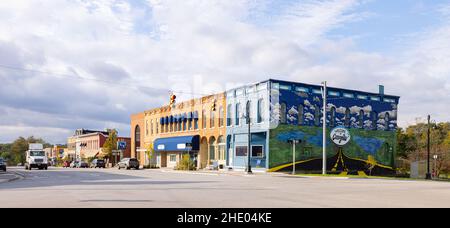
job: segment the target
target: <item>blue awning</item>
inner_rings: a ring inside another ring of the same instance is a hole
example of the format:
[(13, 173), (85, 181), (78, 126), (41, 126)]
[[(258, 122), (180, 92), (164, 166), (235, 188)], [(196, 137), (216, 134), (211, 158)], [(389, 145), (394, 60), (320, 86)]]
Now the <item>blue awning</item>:
[(169, 124), (169, 118), (167, 115), (164, 119), (164, 122), (166, 125)]
[(185, 112), (182, 116), (182, 122), (187, 122), (187, 115)]
[(193, 116), (192, 118), (193, 115), (192, 112), (188, 112), (187, 114), (187, 118), (189, 121), (192, 120)]
[(161, 152), (166, 151), (188, 151), (187, 147), (186, 149), (186, 144), (190, 144), (192, 145), (192, 149), (190, 150), (198, 151), (199, 149), (200, 138), (198, 134), (194, 136), (183, 136), (179, 137), (161, 138), (155, 140), (154, 143), (154, 150), (157, 151)]
[(160, 124), (163, 125), (164, 125), (164, 118), (161, 118), (160, 120)]
[(196, 120), (200, 119), (198, 117), (198, 111), (195, 111), (193, 114), (193, 118)]
[(179, 121), (179, 115), (175, 115), (174, 118), (173, 122), (176, 123), (180, 122)]

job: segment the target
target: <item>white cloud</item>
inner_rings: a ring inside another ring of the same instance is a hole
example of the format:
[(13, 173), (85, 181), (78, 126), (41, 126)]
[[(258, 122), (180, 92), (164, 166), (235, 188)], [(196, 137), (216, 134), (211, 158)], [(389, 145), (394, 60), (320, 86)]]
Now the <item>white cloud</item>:
[[(38, 136), (45, 135), (52, 141), (61, 142), (61, 136), (82, 124), (72, 120), (83, 120), (91, 126), (100, 128), (118, 126), (122, 136), (129, 133), (129, 114), (165, 104), (170, 90), (184, 90), (188, 94), (178, 94), (179, 100), (187, 99), (197, 95), (226, 89), (237, 85), (266, 79), (270, 77), (316, 84), (323, 80), (328, 80), (332, 86), (373, 91), (378, 84), (385, 84), (387, 92), (402, 96), (398, 114), (401, 126), (426, 112), (434, 112), (439, 120), (448, 120), (448, 107), (441, 101), (449, 99), (450, 48), (448, 44), (450, 37), (450, 23), (444, 23), (441, 27), (433, 29), (415, 39), (409, 40), (403, 55), (393, 56), (360, 51), (349, 36), (338, 39), (331, 39), (326, 35), (334, 29), (367, 17), (368, 13), (354, 10), (366, 1), (355, 0), (293, 1), (282, 3), (273, 0), (253, 1), (149, 0), (143, 3), (117, 0), (54, 0), (40, 1), (13, 0), (0, 2), (0, 65), (11, 66), (35, 70), (29, 73), (0, 67), (0, 93), (2, 97), (0, 106), (24, 115), (25, 110), (42, 119), (39, 125), (9, 115), (0, 129), (12, 135), (22, 134), (25, 129), (43, 129)], [(60, 126), (62, 130), (48, 130)], [(17, 132), (13, 133), (13, 126), (17, 126)], [(275, 10), (273, 4), (281, 5)], [(47, 136), (46, 130), (54, 132)], [(51, 123), (56, 118), (61, 120)], [(41, 71), (52, 73), (35, 73)]]

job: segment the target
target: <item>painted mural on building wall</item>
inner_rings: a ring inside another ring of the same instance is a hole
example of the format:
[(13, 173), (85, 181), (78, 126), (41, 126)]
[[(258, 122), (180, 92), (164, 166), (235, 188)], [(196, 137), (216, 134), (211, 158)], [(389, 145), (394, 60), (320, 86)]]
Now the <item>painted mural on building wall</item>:
[[(394, 163), (394, 154), (396, 143), (395, 131), (397, 127), (397, 104), (392, 102), (384, 102), (373, 100), (368, 96), (357, 99), (355, 94), (355, 98), (336, 97), (328, 96), (329, 101), (327, 105), (327, 126), (329, 126), (327, 136), (327, 166), (330, 171), (344, 171), (357, 170), (374, 172), (380, 174), (385, 174), (393, 171)], [(317, 94), (295, 91), (291, 88), (286, 89), (272, 88), (272, 96), (278, 95), (279, 99), (271, 104), (271, 128), (269, 140), (270, 150), (269, 170), (274, 171), (285, 171), (292, 168), (292, 147), (287, 141), (294, 138), (303, 141), (298, 147), (296, 156), (297, 170), (305, 170), (312, 171), (322, 169), (322, 115), (323, 115), (321, 94), (316, 91)], [(338, 126), (342, 126), (349, 130), (351, 137), (350, 141), (344, 146), (339, 146), (332, 142), (329, 134), (331, 130)]]

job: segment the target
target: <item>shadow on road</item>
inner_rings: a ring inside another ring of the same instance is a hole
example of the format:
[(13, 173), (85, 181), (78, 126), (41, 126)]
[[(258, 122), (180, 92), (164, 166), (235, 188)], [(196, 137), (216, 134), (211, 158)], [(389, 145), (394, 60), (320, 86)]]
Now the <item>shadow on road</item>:
[(153, 180), (149, 177), (142, 177), (131, 175), (115, 173), (104, 172), (86, 169), (81, 170), (65, 169), (60, 169), (56, 170), (47, 170), (17, 171), (24, 176), (24, 180), (0, 184), (0, 190), (11, 189), (19, 189), (34, 188), (51, 187), (66, 186), (87, 187), (91, 186), (95, 187), (102, 186), (108, 187), (115, 186), (126, 186), (149, 185), (162, 185), (195, 184), (211, 183), (215, 181), (201, 181)]

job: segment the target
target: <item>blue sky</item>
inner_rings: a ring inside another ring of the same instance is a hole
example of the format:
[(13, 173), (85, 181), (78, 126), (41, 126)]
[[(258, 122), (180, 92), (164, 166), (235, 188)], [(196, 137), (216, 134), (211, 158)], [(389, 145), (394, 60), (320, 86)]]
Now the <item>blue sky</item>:
[(128, 136), (130, 114), (166, 104), (170, 91), (176, 91), (179, 99), (188, 99), (196, 96), (225, 90), (242, 84), (274, 78), (316, 84), (326, 79), (331, 86), (376, 92), (379, 84), (385, 85), (386, 93), (401, 96), (399, 111), (399, 125), (404, 127), (422, 120), (429, 113), (438, 121), (449, 121), (450, 109), (446, 103), (450, 98), (450, 1), (400, 0), (284, 0), (183, 0), (6, 0), (0, 2), (0, 94), (0, 142), (9, 142), (20, 136), (36, 135), (55, 143), (62, 143), (78, 128), (91, 128), (96, 129), (117, 128), (120, 135)]

